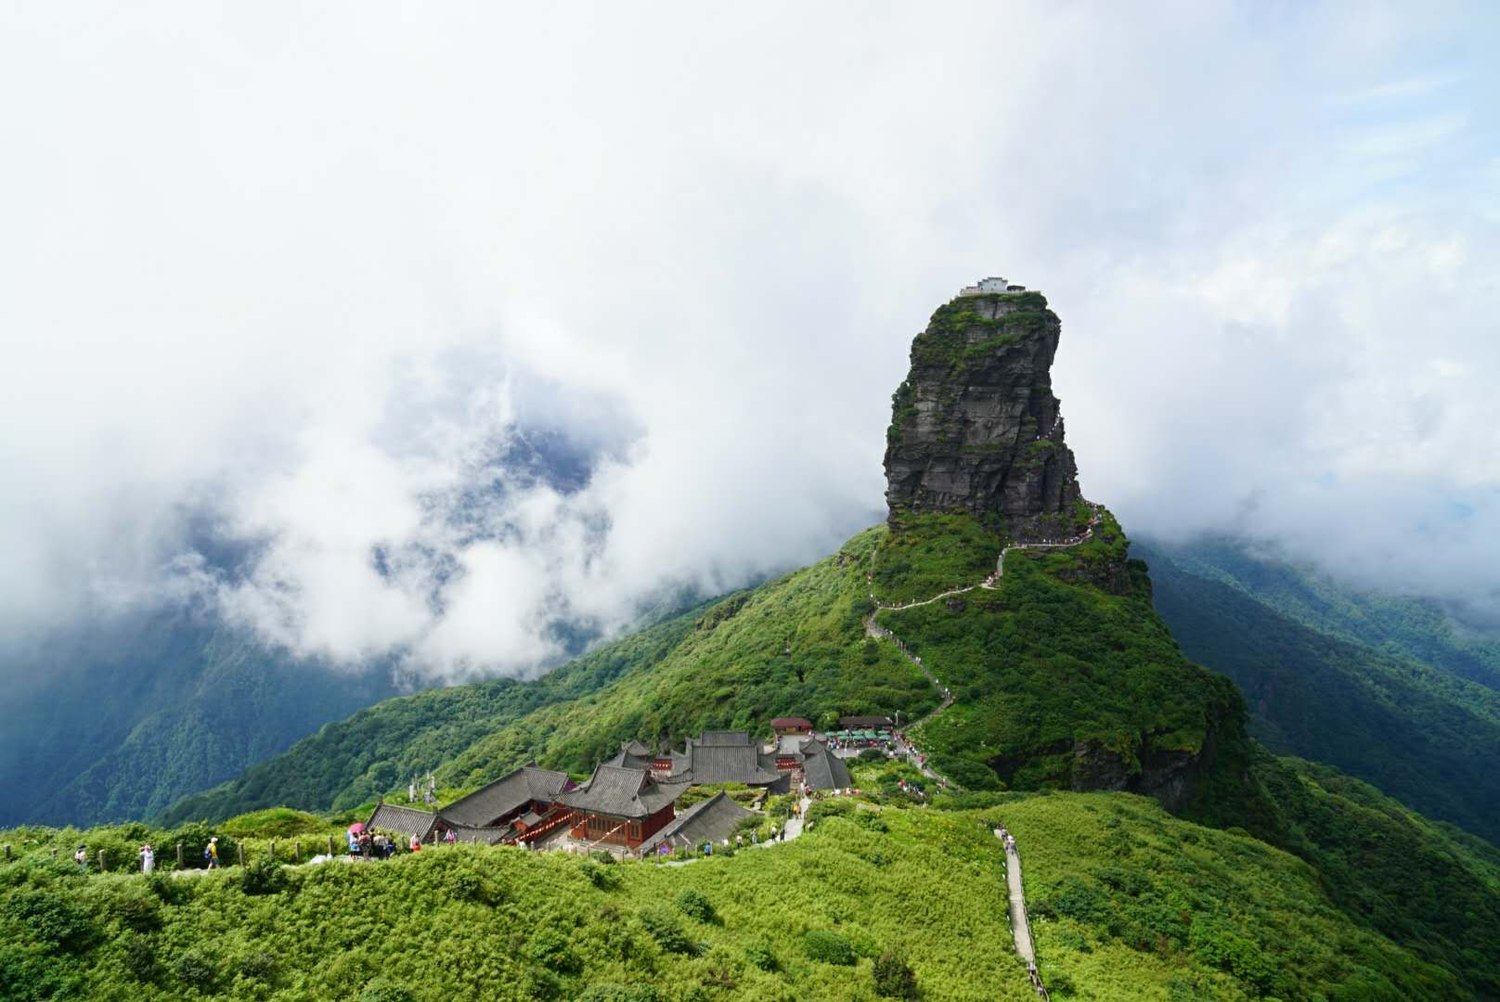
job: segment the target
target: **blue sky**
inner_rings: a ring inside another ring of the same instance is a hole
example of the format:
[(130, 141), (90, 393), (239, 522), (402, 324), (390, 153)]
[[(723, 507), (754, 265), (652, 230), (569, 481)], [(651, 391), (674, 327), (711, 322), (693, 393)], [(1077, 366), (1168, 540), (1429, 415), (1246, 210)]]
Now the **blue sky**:
[[(521, 11), (457, 4), (435, 11), (381, 4), (225, 6), (15, 6), (0, 15), (0, 121), (12, 152), (0, 166), (0, 562), (0, 637), (64, 628), (80, 615), (165, 602), (200, 601), (294, 649), (350, 662), (397, 651), (419, 672), (526, 671), (556, 652), (547, 627), (561, 613), (620, 630), (657, 597), (684, 586), (718, 590), (815, 558), (881, 514), (883, 432), (911, 336), (959, 285), (998, 272), (1045, 291), (1065, 324), (1055, 377), (1087, 495), (1114, 507), (1133, 533), (1243, 532), (1349, 576), (1485, 606), (1500, 588), (1500, 345), (1495, 337), (1500, 210), (1496, 8), (1487, 4), (1044, 3), (822, 6), (763, 4), (708, 16), (696, 5)], [(488, 460), (541, 428), (595, 458), (581, 491), (494, 470)], [(199, 551), (204, 526), (252, 559), (229, 578)]]

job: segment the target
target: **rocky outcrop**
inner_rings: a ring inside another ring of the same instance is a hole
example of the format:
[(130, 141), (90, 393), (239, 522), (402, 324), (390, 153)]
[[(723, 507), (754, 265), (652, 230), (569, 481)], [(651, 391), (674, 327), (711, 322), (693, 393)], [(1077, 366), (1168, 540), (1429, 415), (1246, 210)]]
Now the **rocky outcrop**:
[(1066, 444), (1058, 400), (1051, 390), (1050, 369), (1059, 342), (1060, 322), (1039, 293), (960, 296), (937, 310), (927, 329), (912, 341), (910, 373), (895, 394), (885, 462), (888, 483), (887, 498), (893, 526), (904, 512), (967, 511), (988, 519), (1002, 519), (1010, 536), (1021, 539), (1061, 533), (1073, 522), (1080, 496), (1074, 458)]

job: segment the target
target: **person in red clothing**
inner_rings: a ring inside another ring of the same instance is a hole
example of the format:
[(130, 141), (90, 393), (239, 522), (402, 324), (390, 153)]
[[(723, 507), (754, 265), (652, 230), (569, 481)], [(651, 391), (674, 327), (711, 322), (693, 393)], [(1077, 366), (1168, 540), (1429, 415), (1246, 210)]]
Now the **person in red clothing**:
[(421, 841), (418, 835), (414, 834), (411, 837), (409, 844), (409, 850), (412, 852), (417, 852), (421, 850)]

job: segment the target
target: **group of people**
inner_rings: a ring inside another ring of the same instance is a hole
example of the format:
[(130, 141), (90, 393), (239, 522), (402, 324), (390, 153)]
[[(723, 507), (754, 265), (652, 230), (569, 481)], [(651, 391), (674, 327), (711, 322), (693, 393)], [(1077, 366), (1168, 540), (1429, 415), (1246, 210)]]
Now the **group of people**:
[[(348, 855), (369, 859), (387, 859), (397, 854), (403, 845), (400, 837), (362, 829), (348, 832)], [(420, 852), (423, 847), (422, 838), (413, 832), (405, 842), (405, 849), (409, 852)], [(443, 835), (442, 840), (448, 844), (454, 844), (457, 836), (450, 830)]]
[[(399, 849), (399, 839), (379, 833), (372, 833), (367, 830), (348, 833), (348, 855), (369, 859), (386, 859), (396, 854)], [(414, 834), (408, 843), (408, 851), (419, 851), (421, 847), (420, 839)]]

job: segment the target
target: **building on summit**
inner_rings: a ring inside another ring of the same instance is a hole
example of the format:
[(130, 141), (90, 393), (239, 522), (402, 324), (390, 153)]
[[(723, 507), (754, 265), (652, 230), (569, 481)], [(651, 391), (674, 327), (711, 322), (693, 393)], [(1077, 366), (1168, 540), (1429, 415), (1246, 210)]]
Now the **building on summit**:
[(1026, 286), (1012, 283), (1002, 277), (988, 277), (980, 280), (976, 285), (963, 287), (957, 295), (962, 296), (1001, 294), (1012, 294), (1026, 291)]

